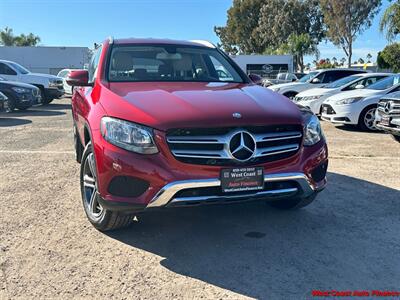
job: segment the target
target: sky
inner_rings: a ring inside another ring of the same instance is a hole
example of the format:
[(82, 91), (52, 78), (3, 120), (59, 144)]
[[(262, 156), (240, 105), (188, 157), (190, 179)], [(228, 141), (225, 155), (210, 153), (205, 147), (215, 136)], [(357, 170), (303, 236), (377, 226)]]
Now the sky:
[[(122, 37), (144, 37), (182, 39), (204, 39), (215, 43), (219, 41), (213, 30), (214, 26), (223, 26), (226, 22), (227, 16), (226, 11), (232, 4), (232, 0), (73, 0), (0, 0), (0, 30), (7, 26), (13, 29), (15, 34), (27, 33), (32, 32), (41, 37), (41, 45), (50, 46), (83, 46), (92, 47), (94, 42), (102, 42), (107, 36)], [(353, 61), (361, 57), (365, 60), (366, 55), (370, 52), (375, 60), (377, 52), (383, 49), (387, 43), (383, 34), (379, 32), (379, 19), (389, 2), (384, 0), (380, 13), (374, 20), (372, 26), (358, 37), (354, 45), (353, 56)], [(322, 58), (330, 58), (335, 57), (339, 59), (345, 56), (342, 50), (327, 42), (322, 42), (319, 46)], [(310, 62), (315, 58), (307, 57), (305, 61)]]

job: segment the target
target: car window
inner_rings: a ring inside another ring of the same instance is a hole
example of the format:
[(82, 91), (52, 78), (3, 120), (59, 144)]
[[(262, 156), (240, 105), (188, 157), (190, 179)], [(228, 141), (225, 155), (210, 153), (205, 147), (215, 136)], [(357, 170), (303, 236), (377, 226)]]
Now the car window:
[(344, 85), (360, 78), (362, 77), (360, 76), (353, 75), (351, 76), (347, 76), (349, 77), (342, 78), (331, 83), (325, 86), (325, 88), (338, 88)]
[(0, 63), (0, 74), (7, 75), (17, 75), (17, 74), (14, 70), (4, 63)]
[(378, 81), (375, 83), (368, 86), (367, 89), (378, 90), (383, 90), (388, 89), (393, 86), (399, 83), (400, 83), (400, 75), (394, 75), (389, 77), (388, 77)]
[(197, 82), (243, 82), (242, 78), (235, 68), (218, 50), (200, 47), (173, 45), (115, 45), (112, 50), (110, 64), (108, 72), (109, 81), (128, 82), (155, 81), (174, 81)]
[(94, 53), (90, 62), (88, 70), (88, 74), (89, 82), (93, 82), (95, 80), (97, 72), (97, 70), (100, 58), (102, 48), (100, 45), (100, 47), (96, 49)]
[(343, 78), (349, 75), (347, 72), (343, 71), (327, 71), (321, 82), (324, 83), (330, 83), (342, 78)]
[(388, 93), (391, 93), (389, 94), (394, 93), (400, 91), (400, 85), (399, 85)]
[(63, 78), (65, 78), (69, 72), (70, 71), (64, 70), (66, 71), (62, 71), (56, 76)]
[(311, 73), (307, 74), (300, 79), (299, 82), (300, 82), (304, 83), (309, 81), (311, 79), (315, 77), (313, 76), (315, 76), (320, 72), (315, 71), (313, 72), (309, 72)]

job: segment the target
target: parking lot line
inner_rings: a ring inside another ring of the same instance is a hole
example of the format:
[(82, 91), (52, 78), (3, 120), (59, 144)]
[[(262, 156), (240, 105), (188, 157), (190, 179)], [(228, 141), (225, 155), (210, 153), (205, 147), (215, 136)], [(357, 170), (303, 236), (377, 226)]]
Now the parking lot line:
[(32, 150), (0, 150), (0, 153), (11, 154), (74, 154), (74, 151), (50, 151)]

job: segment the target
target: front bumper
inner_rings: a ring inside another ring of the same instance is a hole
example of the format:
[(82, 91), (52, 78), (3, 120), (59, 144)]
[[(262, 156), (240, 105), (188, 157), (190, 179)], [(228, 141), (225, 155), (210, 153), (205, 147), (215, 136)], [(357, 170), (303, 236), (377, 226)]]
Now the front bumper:
[(380, 130), (390, 133), (394, 135), (400, 136), (400, 116), (397, 116), (393, 117), (389, 115), (386, 116), (389, 118), (389, 124), (383, 124), (381, 123), (382, 119), (382, 117), (380, 113), (378, 112), (375, 116), (375, 126)]
[(59, 88), (46, 88), (45, 91), (46, 98), (51, 99), (56, 99), (61, 98), (64, 94), (65, 93), (63, 89)]
[[(303, 147), (292, 157), (276, 161), (255, 165), (264, 167), (265, 183), (265, 189), (256, 193), (238, 193), (234, 194), (222, 193), (219, 180), (221, 169), (230, 166), (197, 165), (181, 162), (174, 157), (165, 141), (164, 133), (156, 132), (155, 137), (160, 152), (152, 155), (143, 155), (132, 153), (109, 144), (102, 137), (99, 130), (92, 132), (98, 175), (98, 190), (105, 207), (114, 210), (136, 210), (140, 208), (150, 208), (192, 204), (228, 202), (263, 198), (273, 199), (281, 197), (306, 197), (323, 189), (326, 183), (325, 175), (326, 169), (320, 176), (315, 176), (315, 171), (320, 166), (328, 162), (328, 150), (324, 140), (311, 147)], [(137, 185), (137, 189), (130, 191), (134, 193), (129, 197), (118, 195), (110, 187), (117, 177), (121, 180), (120, 187)], [(137, 191), (143, 187), (143, 183), (149, 183), (139, 194), (133, 195)], [(134, 180), (124, 182), (128, 177)]]
[(354, 105), (333, 105), (324, 103), (322, 106), (322, 113), (321, 118), (326, 121), (330, 121), (331, 123), (340, 124), (344, 124), (357, 125), (359, 118), (359, 110), (355, 109)]

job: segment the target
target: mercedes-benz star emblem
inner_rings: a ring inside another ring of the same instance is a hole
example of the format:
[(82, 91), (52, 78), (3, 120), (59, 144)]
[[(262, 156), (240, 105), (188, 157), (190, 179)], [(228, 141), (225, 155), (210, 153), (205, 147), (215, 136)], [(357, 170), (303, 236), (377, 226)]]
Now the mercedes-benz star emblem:
[(392, 103), (393, 102), (390, 101), (386, 102), (386, 103), (384, 107), (385, 112), (388, 113), (390, 112)]
[(232, 114), (233, 117), (237, 119), (239, 119), (243, 116), (239, 113), (236, 112)]
[(241, 131), (234, 134), (233, 135), (230, 140), (229, 145), (229, 150), (232, 157), (239, 161), (246, 161), (252, 158), (256, 151), (256, 143), (253, 136), (249, 133), (245, 131)]

